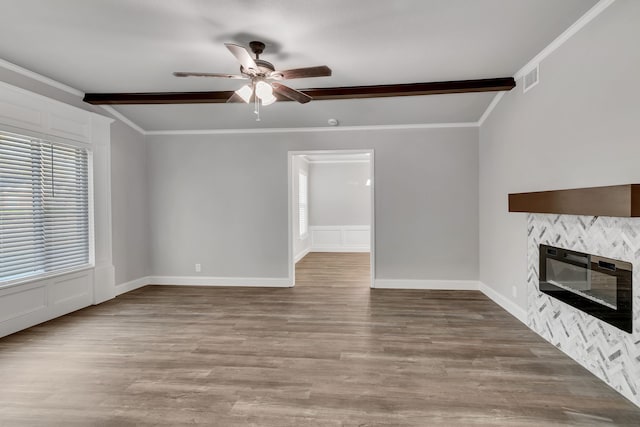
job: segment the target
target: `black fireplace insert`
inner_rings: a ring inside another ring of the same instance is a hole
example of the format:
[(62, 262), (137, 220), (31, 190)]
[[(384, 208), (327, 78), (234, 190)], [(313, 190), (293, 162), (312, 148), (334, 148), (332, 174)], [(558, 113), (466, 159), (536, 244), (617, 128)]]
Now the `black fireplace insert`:
[(540, 244), (539, 249), (540, 256), (539, 285), (540, 291), (583, 311), (626, 332), (631, 333), (633, 325), (632, 302), (632, 263), (599, 256)]

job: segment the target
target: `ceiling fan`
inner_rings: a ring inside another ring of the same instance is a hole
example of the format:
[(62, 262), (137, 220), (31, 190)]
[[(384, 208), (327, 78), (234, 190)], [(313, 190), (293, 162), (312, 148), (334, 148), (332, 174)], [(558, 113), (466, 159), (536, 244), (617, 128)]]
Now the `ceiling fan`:
[(243, 46), (225, 42), (226, 47), (240, 63), (240, 74), (203, 73), (199, 72), (173, 72), (176, 77), (207, 77), (250, 80), (250, 83), (237, 90), (226, 102), (238, 102), (242, 101), (249, 103), (253, 99), (258, 109), (260, 105), (266, 106), (274, 103), (277, 99), (274, 92), (294, 101), (304, 104), (312, 100), (312, 97), (302, 92), (280, 83), (280, 81), (302, 78), (320, 77), (331, 76), (332, 72), (328, 66), (319, 66), (277, 71), (272, 63), (259, 58), (265, 48), (265, 44), (260, 41), (251, 41), (248, 45), (255, 56), (255, 60)]
[(320, 66), (283, 70), (276, 70), (273, 64), (259, 58), (265, 48), (265, 43), (258, 41), (251, 41), (248, 45), (255, 56), (254, 59), (246, 48), (237, 44), (225, 43), (226, 47), (240, 63), (240, 74), (232, 74), (193, 72), (173, 72), (176, 77), (206, 77), (249, 80), (248, 84), (235, 91), (165, 92), (135, 93), (86, 93), (83, 100), (92, 105), (180, 104), (207, 103), (254, 102), (258, 116), (260, 105), (266, 106), (276, 101), (296, 101), (303, 104), (313, 100), (329, 100), (408, 96), (418, 96), (440, 94), (507, 91), (515, 87), (514, 77), (506, 77), (464, 80), (358, 86), (328, 87), (305, 89), (294, 89), (281, 83), (284, 80), (303, 78), (331, 76), (333, 71), (327, 66)]

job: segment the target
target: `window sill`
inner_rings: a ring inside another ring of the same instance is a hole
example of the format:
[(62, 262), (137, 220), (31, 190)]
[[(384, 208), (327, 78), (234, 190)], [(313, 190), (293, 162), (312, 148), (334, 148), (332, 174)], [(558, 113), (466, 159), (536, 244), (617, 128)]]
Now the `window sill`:
[(75, 273), (90, 270), (95, 267), (92, 263), (84, 265), (67, 269), (53, 272), (40, 274), (16, 279), (4, 282), (0, 282), (0, 290), (19, 286), (39, 281), (53, 278)]

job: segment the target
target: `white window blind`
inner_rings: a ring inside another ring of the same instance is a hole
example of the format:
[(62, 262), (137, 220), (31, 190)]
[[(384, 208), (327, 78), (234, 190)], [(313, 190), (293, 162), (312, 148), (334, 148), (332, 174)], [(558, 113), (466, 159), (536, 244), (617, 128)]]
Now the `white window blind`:
[(89, 248), (89, 158), (87, 150), (79, 148), (18, 135), (0, 132), (0, 283), (24, 277), (63, 270), (88, 264), (90, 259)]
[(308, 231), (308, 179), (306, 174), (299, 172), (299, 191), (298, 198), (299, 232), (300, 237), (304, 237)]

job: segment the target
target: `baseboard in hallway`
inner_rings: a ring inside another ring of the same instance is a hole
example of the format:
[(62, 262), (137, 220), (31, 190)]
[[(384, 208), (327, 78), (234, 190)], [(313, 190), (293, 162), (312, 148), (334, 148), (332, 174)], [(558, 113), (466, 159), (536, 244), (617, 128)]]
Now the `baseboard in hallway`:
[[(6, 425), (32, 425), (34, 420), (52, 420), (61, 425), (112, 424), (116, 413), (118, 424), (181, 425), (192, 423), (225, 425), (295, 426), (304, 425), (442, 425), (513, 426), (585, 424), (640, 426), (640, 410), (528, 328), (511, 318), (478, 291), (441, 291), (437, 290), (387, 291), (367, 289), (368, 257), (364, 254), (311, 254), (299, 263), (297, 274), (303, 284), (297, 289), (227, 287), (214, 289), (204, 287), (148, 286), (97, 307), (90, 307), (2, 339), (0, 414)], [(168, 394), (179, 394), (181, 400), (169, 399)]]

